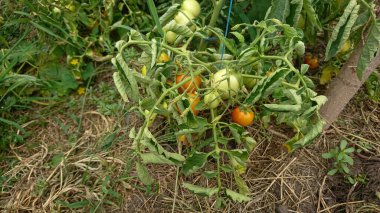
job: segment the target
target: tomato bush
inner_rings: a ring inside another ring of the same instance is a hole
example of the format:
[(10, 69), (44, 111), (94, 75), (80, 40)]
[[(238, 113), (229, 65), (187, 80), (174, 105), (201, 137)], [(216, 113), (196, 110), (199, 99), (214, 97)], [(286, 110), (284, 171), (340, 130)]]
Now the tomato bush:
[[(303, 54), (305, 47), (302, 41), (302, 34), (292, 27), (276, 19), (270, 19), (252, 24), (235, 24), (231, 33), (236, 39), (225, 39), (222, 30), (212, 25), (202, 26), (195, 12), (186, 10), (186, 6), (173, 5), (158, 19), (163, 27), (163, 36), (152, 33), (145, 35), (132, 29), (128, 35), (128, 39), (117, 42), (118, 55), (111, 60), (118, 71), (114, 73), (114, 82), (124, 100), (140, 111), (148, 110), (148, 113), (144, 113), (145, 123), (138, 129), (133, 128), (130, 133), (136, 154), (136, 158), (140, 168), (147, 164), (166, 164), (178, 166), (185, 176), (201, 172), (211, 159), (217, 162), (213, 171), (215, 175), (211, 177), (217, 179), (217, 185), (212, 187), (196, 186), (185, 182), (182, 186), (195, 193), (210, 196), (217, 195), (218, 199), (230, 198), (235, 201), (249, 201), (249, 189), (241, 177), (245, 170), (249, 153), (257, 144), (245, 127), (253, 123), (254, 115), (251, 109), (257, 111), (257, 119), (267, 125), (275, 119), (278, 124), (286, 124), (294, 129), (295, 134), (286, 144), (290, 151), (308, 144), (322, 131), (323, 123), (318, 114), (318, 109), (326, 100), (324, 96), (319, 96), (313, 90), (314, 84), (306, 75), (309, 65), (294, 66), (293, 61)], [(171, 124), (166, 131), (176, 136), (172, 143), (184, 148), (174, 152), (167, 151), (157, 140), (149, 130), (148, 121), (157, 114), (164, 117)], [(218, 38), (218, 42), (225, 45), (226, 51), (222, 61), (218, 50), (213, 46), (203, 49), (201, 40), (207, 39), (209, 34)], [(138, 47), (142, 52), (138, 60), (140, 64), (135, 67), (128, 64), (129, 58), (125, 56), (125, 52)], [(220, 177), (221, 173), (233, 174), (239, 190), (226, 188)], [(245, 30), (247, 25), (258, 33), (248, 45), (244, 39), (250, 33)], [(158, 63), (161, 52), (168, 52), (172, 60), (165, 63)], [(142, 76), (137, 70), (142, 66), (146, 67), (146, 76)], [(140, 169), (141, 176), (149, 176), (148, 169)], [(228, 148), (231, 143), (240, 144), (236, 149)], [(186, 17), (185, 21), (179, 19), (181, 12)], [(175, 34), (175, 42), (167, 37)], [(162, 103), (169, 103), (167, 108), (162, 108)], [(202, 147), (209, 147), (206, 152)], [(193, 30), (191, 25), (197, 25)]]

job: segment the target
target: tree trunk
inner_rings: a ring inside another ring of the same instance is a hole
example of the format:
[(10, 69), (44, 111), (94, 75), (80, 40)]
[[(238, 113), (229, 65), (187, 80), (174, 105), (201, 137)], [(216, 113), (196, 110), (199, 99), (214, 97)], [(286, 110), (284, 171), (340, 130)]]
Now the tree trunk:
[(360, 57), (362, 50), (364, 46), (364, 41), (362, 41), (355, 49), (347, 61), (341, 69), (339, 75), (333, 80), (325, 94), (327, 96), (328, 100), (324, 106), (320, 110), (321, 116), (326, 121), (325, 130), (329, 128), (332, 123), (336, 121), (339, 115), (348, 103), (350, 101), (370, 75), (380, 64), (380, 47), (377, 53), (370, 63), (367, 68), (364, 72), (361, 80), (357, 77), (356, 66)]

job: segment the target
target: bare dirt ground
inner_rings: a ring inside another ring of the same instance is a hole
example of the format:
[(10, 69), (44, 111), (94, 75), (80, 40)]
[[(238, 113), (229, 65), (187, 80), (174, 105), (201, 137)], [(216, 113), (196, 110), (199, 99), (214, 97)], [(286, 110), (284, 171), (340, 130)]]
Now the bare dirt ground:
[[(128, 129), (132, 126), (139, 125), (139, 119), (132, 114), (122, 117), (104, 116), (91, 106), (85, 107), (83, 112), (77, 109), (71, 113), (83, 118), (81, 123), (67, 113), (71, 109), (62, 109), (55, 112), (51, 108), (48, 116), (31, 118), (24, 126), (31, 134), (24, 144), (14, 145), (4, 157), (0, 167), (5, 173), (2, 178), (3, 184), (0, 199), (0, 209), (4, 212), (86, 212), (90, 210), (98, 212), (170, 212), (174, 207), (174, 212), (298, 212), (312, 213), (317, 212), (380, 212), (380, 198), (375, 194), (380, 192), (380, 105), (367, 100), (364, 93), (360, 93), (350, 104), (332, 128), (324, 133), (314, 144), (291, 153), (284, 150), (282, 144), (291, 133), (283, 129), (273, 127), (268, 131), (257, 124), (248, 129), (259, 143), (250, 156), (250, 162), (244, 178), (251, 190), (252, 201), (243, 204), (227, 203), (224, 209), (215, 209), (215, 200), (194, 195), (179, 186), (177, 195), (175, 195), (175, 184), (177, 168), (169, 166), (150, 166), (150, 172), (156, 179), (156, 184), (151, 188), (143, 187), (134, 177), (134, 171), (130, 161), (130, 141), (128, 137)], [(331, 167), (332, 162), (322, 158), (321, 154), (336, 146), (341, 139), (346, 139), (351, 147), (367, 147), (368, 151), (353, 155), (355, 163), (352, 169), (354, 175), (361, 175), (365, 177), (364, 183), (350, 184), (341, 175), (327, 176), (327, 172)], [(196, 176), (185, 177), (180, 175), (178, 182), (200, 183), (204, 180)], [(225, 176), (224, 182), (233, 184), (231, 177)], [(36, 109), (35, 114), (43, 114), (45, 109)], [(82, 130), (77, 133), (79, 124)], [(205, 181), (205, 185), (214, 183)]]

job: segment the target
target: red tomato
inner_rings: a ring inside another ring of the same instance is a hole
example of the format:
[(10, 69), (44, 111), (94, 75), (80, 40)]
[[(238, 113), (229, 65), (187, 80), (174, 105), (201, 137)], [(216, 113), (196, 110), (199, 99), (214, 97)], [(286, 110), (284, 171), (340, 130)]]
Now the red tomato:
[[(201, 77), (199, 76), (195, 76), (194, 79), (191, 80), (185, 83), (184, 85), (179, 88), (178, 89), (179, 92), (182, 93), (185, 91), (188, 93), (192, 93), (195, 92), (196, 88), (199, 88), (201, 84)], [(182, 74), (176, 76), (176, 82), (177, 84), (181, 82), (183, 80), (188, 79), (186, 78), (191, 78), (191, 76)]]
[(198, 95), (192, 93), (188, 94), (189, 96), (189, 100), (191, 108), (192, 111), (194, 115), (198, 115), (199, 113), (199, 111), (194, 108), (198, 105), (199, 101), (200, 103), (200, 98), (196, 96)]
[(310, 69), (314, 69), (318, 68), (319, 64), (318, 59), (315, 55), (314, 57), (311, 53), (307, 53), (305, 54), (304, 63), (307, 64), (308, 64)]
[(232, 121), (244, 127), (252, 124), (254, 119), (254, 114), (252, 110), (248, 108), (237, 107), (233, 110), (232, 115)]

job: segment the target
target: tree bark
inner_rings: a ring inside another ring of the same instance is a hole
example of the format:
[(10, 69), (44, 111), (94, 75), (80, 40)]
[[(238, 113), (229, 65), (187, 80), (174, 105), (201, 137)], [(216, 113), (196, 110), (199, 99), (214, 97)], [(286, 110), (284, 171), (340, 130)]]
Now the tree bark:
[(327, 96), (328, 100), (324, 106), (320, 109), (320, 113), (322, 117), (326, 122), (324, 129), (328, 129), (332, 123), (336, 121), (339, 115), (348, 103), (350, 101), (370, 75), (380, 64), (380, 48), (379, 48), (375, 57), (371, 61), (367, 68), (364, 72), (361, 81), (358, 77), (356, 71), (356, 66), (358, 63), (362, 50), (364, 46), (364, 41), (361, 41), (355, 49), (347, 61), (343, 66), (338, 76), (332, 82), (325, 95)]

